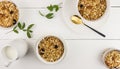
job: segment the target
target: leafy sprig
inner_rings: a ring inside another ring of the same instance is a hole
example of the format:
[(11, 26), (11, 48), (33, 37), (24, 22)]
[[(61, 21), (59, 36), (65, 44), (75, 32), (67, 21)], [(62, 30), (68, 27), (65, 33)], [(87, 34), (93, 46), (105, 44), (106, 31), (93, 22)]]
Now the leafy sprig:
[(16, 25), (13, 29), (14, 32), (18, 34), (19, 33), (17, 29), (16, 31), (17, 26)]
[(26, 29), (26, 25), (25, 22), (21, 23), (22, 22), (18, 22), (17, 27), (16, 25), (13, 29), (14, 32), (18, 34), (19, 33), (18, 29), (23, 31), (26, 32), (28, 38), (32, 38), (31, 34), (34, 32), (30, 29), (34, 26), (34, 24), (30, 24)]
[(28, 26), (27, 30), (27, 34), (28, 38), (31, 38), (31, 33), (34, 32), (30, 29), (35, 25), (33, 24), (32, 24)]
[(47, 9), (52, 12), (53, 11), (55, 10), (56, 13), (60, 8), (60, 6), (58, 5), (52, 5), (52, 4), (49, 6), (47, 6)]
[(54, 13), (59, 11), (60, 7), (61, 9), (60, 5), (61, 3), (58, 5), (53, 5), (51, 4), (45, 8), (47, 8), (48, 11), (49, 9), (49, 13), (45, 14), (41, 13), (41, 11), (39, 11), (39, 14), (42, 16), (48, 18), (46, 19), (50, 19), (54, 18)]

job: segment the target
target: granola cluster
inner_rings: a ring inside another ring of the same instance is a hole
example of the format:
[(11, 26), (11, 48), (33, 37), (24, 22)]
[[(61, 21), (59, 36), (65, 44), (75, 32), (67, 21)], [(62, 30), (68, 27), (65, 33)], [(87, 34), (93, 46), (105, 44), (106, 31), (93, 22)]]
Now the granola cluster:
[(54, 62), (60, 59), (62, 56), (64, 52), (64, 46), (61, 40), (58, 38), (54, 36), (48, 36), (46, 37), (40, 41), (38, 48), (39, 51), (38, 51), (41, 57), (45, 60), (49, 62)]
[(79, 0), (78, 7), (79, 13), (80, 11), (81, 16), (88, 20), (97, 20), (98, 19), (105, 13), (107, 6), (106, 0)]
[(112, 69), (112, 68), (116, 68), (120, 67), (120, 51), (116, 50), (112, 50), (114, 51), (110, 51), (110, 52), (106, 54), (105, 59), (105, 63), (108, 67)]
[(2, 27), (6, 27), (4, 28), (10, 27), (14, 25), (15, 25), (18, 20), (19, 16), (19, 11), (15, 4), (9, 1), (1, 1), (0, 4), (0, 26)]

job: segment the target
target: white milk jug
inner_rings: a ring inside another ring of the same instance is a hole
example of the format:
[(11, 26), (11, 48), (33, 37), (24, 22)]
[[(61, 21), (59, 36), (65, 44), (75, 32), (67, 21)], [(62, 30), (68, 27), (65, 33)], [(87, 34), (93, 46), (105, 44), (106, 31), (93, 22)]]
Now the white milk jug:
[(12, 41), (8, 44), (2, 48), (1, 53), (2, 57), (6, 62), (7, 60), (7, 64), (3, 65), (0, 65), (1, 66), (7, 67), (13, 62), (25, 56), (27, 52), (28, 48), (28, 46), (25, 40), (21, 39), (16, 39)]

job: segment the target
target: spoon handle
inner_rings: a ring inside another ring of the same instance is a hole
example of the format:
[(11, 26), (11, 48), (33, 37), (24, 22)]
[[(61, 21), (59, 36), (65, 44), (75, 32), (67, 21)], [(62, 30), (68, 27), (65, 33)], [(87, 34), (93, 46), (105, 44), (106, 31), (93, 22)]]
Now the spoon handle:
[(92, 30), (97, 33), (103, 37), (106, 37), (104, 34), (96, 30), (84, 23), (83, 22), (84, 25)]

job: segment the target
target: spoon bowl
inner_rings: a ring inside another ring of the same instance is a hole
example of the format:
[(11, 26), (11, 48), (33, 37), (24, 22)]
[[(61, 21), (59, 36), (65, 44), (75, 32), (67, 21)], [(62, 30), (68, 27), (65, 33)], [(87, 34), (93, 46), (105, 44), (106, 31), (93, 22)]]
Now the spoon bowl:
[(82, 24), (83, 23), (82, 19), (78, 16), (77, 15), (73, 15), (72, 17), (71, 15), (71, 21), (76, 24)]

